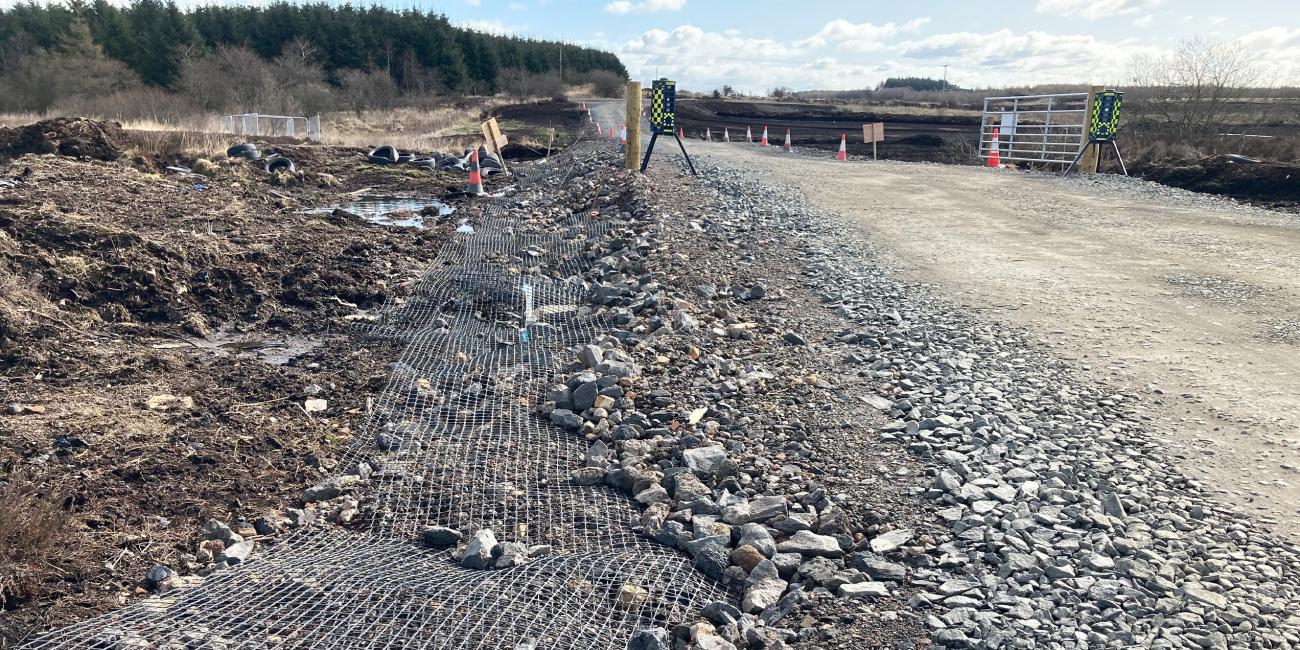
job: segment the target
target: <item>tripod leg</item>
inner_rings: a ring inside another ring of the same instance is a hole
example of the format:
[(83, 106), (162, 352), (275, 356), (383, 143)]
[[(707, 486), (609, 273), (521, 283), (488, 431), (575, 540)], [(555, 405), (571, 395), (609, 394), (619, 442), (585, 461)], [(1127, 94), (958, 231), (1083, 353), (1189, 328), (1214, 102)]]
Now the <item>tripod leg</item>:
[(685, 148), (684, 143), (680, 137), (676, 137), (677, 141), (686, 160), (691, 171), (692, 175), (699, 175), (694, 167), (690, 157)]
[(1129, 176), (1127, 170), (1118, 146), (1117, 140), (1111, 140), (1118, 161), (1120, 165), (1121, 169), (1125, 176)]
[(648, 166), (649, 161), (659, 134), (657, 130), (652, 131), (652, 136), (640, 169), (641, 174), (645, 172)]
[(1081, 159), (1084, 154), (1087, 150), (1091, 143), (1085, 145), (1079, 152), (1074, 159), (1067, 168), (1063, 174), (1064, 176), (1068, 176), (1074, 169), (1077, 164)]

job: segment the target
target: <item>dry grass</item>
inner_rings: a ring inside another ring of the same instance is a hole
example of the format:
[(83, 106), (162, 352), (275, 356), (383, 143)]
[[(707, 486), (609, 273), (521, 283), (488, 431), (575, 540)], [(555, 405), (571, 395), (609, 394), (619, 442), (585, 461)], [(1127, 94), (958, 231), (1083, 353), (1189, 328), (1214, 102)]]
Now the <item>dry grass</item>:
[[(419, 151), (456, 151), (481, 142), (480, 119), (483, 114), (516, 101), (503, 97), (461, 99), (453, 104), (427, 107), (405, 107), (357, 112), (337, 112), (322, 115), (323, 144), (363, 148), (390, 143), (400, 149)], [(227, 148), (244, 138), (220, 132), (220, 117), (215, 115), (202, 115), (181, 120), (171, 121), (159, 118), (123, 121), (122, 126), (130, 139), (131, 154), (169, 158), (180, 156), (212, 158), (222, 156)], [(21, 114), (0, 114), (0, 126), (14, 126), (32, 123), (55, 115)], [(508, 133), (512, 125), (503, 125)]]
[(39, 591), (38, 586), (43, 579), (61, 572), (55, 564), (67, 547), (69, 538), (68, 517), (58, 504), (37, 492), (36, 488), (17, 476), (0, 486), (0, 603), (8, 605), (26, 600)]
[(505, 98), (479, 98), (454, 105), (426, 108), (410, 107), (364, 111), (359, 114), (353, 112), (335, 113), (322, 116), (324, 143), (364, 148), (384, 144), (391, 144), (398, 148), (418, 151), (451, 150), (468, 146), (483, 139), (479, 127), (481, 114), (514, 102)]

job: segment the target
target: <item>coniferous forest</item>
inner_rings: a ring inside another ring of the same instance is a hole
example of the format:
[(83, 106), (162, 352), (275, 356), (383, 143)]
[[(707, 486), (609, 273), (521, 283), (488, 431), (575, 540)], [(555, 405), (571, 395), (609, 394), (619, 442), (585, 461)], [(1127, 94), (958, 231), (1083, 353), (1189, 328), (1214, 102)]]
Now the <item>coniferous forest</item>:
[(195, 103), (205, 110), (243, 109), (257, 103), (264, 110), (312, 110), (367, 107), (406, 94), (492, 94), (591, 81), (610, 83), (626, 79), (626, 70), (614, 54), (580, 46), (482, 33), (452, 25), (443, 14), (369, 6), (276, 3), (258, 6), (205, 5), (183, 10), (173, 2), (141, 0), (120, 7), (103, 0), (74, 0), (65, 4), (31, 2), (0, 10), (0, 111), (43, 111), (98, 105), (124, 93)]

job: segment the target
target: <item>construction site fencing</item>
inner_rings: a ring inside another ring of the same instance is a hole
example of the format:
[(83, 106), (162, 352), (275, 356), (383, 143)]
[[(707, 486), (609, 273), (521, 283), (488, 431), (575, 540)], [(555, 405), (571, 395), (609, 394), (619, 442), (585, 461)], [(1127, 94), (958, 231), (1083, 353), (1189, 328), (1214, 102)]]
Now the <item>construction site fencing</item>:
[[(730, 595), (695, 569), (688, 557), (636, 533), (639, 506), (612, 487), (572, 485), (569, 474), (584, 465), (589, 443), (534, 413), (547, 387), (560, 381), (573, 360), (572, 347), (590, 341), (611, 327), (590, 309), (589, 290), (577, 276), (592, 265), (588, 247), (614, 226), (581, 210), (556, 223), (528, 219), (529, 208), (498, 197), (485, 200), (470, 232), (460, 232), (444, 247), (408, 298), (388, 304), (356, 334), (402, 341), (406, 346), (339, 467), (340, 477), (363, 476), (361, 500), (375, 504), (356, 531), (332, 525), (306, 527), (194, 587), (173, 591), (41, 636), (22, 646), (31, 650), (164, 648), (169, 649), (476, 648), (621, 650), (640, 627), (670, 627), (692, 618), (703, 605)], [(551, 554), (509, 569), (472, 570), (452, 560), (452, 551), (423, 548), (418, 539), (427, 526), (446, 526), (470, 533), (489, 527), (499, 540), (551, 546)], [(594, 169), (596, 152), (612, 144), (586, 138), (544, 163), (516, 167), (520, 186), (561, 190), (577, 176)]]

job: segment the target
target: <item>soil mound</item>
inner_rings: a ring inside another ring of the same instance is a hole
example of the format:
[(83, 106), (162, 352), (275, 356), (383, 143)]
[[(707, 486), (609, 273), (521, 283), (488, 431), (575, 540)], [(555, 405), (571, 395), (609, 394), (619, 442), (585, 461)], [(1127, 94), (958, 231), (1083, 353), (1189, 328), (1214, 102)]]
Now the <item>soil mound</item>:
[(1198, 192), (1217, 194), (1260, 202), (1300, 202), (1300, 164), (1292, 163), (1262, 162), (1252, 163), (1226, 156), (1212, 156), (1190, 165), (1169, 165), (1149, 164), (1140, 167), (1137, 171), (1144, 178), (1164, 184)]
[(126, 139), (119, 123), (78, 118), (55, 118), (20, 127), (0, 128), (0, 159), (13, 158), (27, 153), (46, 154), (55, 153), (59, 155), (108, 161), (115, 160), (123, 155)]

